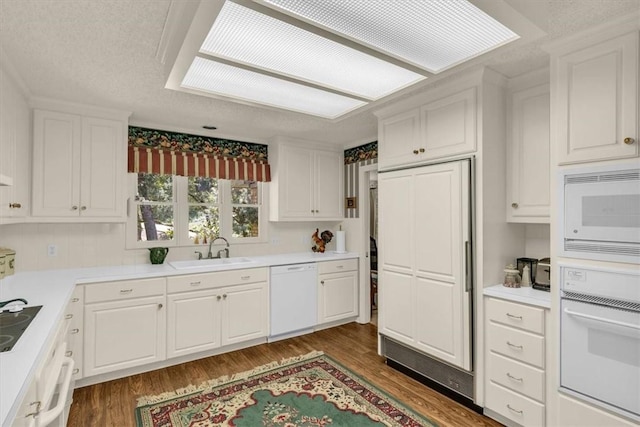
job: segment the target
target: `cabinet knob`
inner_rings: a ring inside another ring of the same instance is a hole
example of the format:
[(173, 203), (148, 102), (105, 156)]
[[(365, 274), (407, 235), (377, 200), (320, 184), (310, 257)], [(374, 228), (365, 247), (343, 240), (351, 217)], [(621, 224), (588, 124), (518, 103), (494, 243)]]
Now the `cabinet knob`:
[(420, 153), (424, 153), (425, 151), (425, 149), (424, 148), (420, 148), (419, 151)]
[(227, 298), (227, 294), (223, 294), (223, 299), (226, 299)]
[(419, 151), (417, 150), (413, 150), (413, 154), (417, 155), (418, 153), (419, 155)]
[(66, 352), (65, 355), (67, 357), (72, 357), (73, 355), (73, 351), (70, 350)]
[(320, 283), (323, 285), (325, 284), (325, 283), (323, 279)]
[(78, 210), (78, 206), (73, 205), (71, 209), (75, 211), (76, 210)]
[(9, 208), (13, 209), (17, 209), (21, 208), (21, 204), (19, 203), (10, 203), (9, 206)]
[(217, 297), (217, 300), (221, 300), (222, 298), (219, 294)]
[(83, 211), (84, 211), (88, 208), (86, 206), (82, 206), (81, 209)]
[(514, 202), (514, 203), (511, 204), (511, 207), (515, 209), (517, 209), (519, 206), (519, 204)]
[(634, 138), (628, 137), (623, 140), (623, 141), (625, 144), (630, 145), (634, 143), (635, 142)]
[(158, 304), (158, 309), (162, 309), (163, 308), (163, 304), (161, 303)]

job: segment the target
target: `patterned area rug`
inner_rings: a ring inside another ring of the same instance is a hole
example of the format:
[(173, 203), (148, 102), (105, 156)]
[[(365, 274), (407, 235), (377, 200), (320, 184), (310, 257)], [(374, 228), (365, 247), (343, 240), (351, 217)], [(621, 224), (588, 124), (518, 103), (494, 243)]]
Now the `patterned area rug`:
[(139, 398), (136, 410), (137, 427), (202, 427), (225, 426), (252, 427), (313, 427), (322, 426), (358, 427), (375, 426), (432, 427), (437, 425), (413, 412), (383, 392), (319, 351), (307, 355), (269, 364), (244, 373), (211, 381), (197, 388), (191, 387), (162, 395)]

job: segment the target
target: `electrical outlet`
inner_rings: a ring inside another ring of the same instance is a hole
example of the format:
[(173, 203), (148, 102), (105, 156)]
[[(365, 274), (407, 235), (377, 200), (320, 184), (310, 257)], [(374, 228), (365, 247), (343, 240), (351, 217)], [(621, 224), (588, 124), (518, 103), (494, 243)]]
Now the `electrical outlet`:
[(57, 249), (58, 251), (57, 245), (53, 244), (49, 244), (47, 250), (48, 255), (49, 257), (53, 257), (57, 256)]
[(271, 239), (271, 244), (275, 245), (279, 245), (280, 243), (280, 239), (276, 237), (275, 237)]

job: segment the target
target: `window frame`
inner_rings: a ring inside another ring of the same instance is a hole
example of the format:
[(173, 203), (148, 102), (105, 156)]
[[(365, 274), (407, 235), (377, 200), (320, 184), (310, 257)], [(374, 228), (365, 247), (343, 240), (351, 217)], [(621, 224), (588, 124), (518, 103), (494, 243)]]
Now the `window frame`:
[[(172, 205), (174, 214), (174, 238), (170, 240), (163, 240), (139, 241), (137, 235), (137, 207), (140, 203), (135, 200), (137, 189), (137, 173), (127, 173), (127, 180), (128, 195), (127, 204), (127, 220), (125, 225), (126, 249), (142, 249), (160, 246), (167, 247), (203, 247), (204, 243), (195, 244), (188, 236), (189, 207), (188, 194), (188, 177), (173, 175), (173, 202), (161, 203)], [(258, 182), (258, 204), (249, 206), (257, 206), (259, 210), (258, 220), (259, 236), (255, 237), (232, 237), (233, 214), (233, 207), (231, 195), (231, 180), (218, 179), (218, 199), (220, 226), (220, 237), (226, 238), (230, 244), (247, 244), (268, 242), (268, 187), (268, 183)]]

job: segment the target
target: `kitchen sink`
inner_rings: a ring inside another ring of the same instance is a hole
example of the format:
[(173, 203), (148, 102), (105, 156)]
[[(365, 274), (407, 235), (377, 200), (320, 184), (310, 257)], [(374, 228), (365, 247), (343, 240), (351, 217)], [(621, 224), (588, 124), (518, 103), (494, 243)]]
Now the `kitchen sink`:
[(194, 260), (176, 261), (168, 263), (174, 268), (177, 269), (192, 269), (212, 267), (221, 266), (219, 267), (228, 266), (239, 264), (251, 263), (255, 261), (248, 258), (240, 257), (235, 258), (222, 258), (208, 259)]

